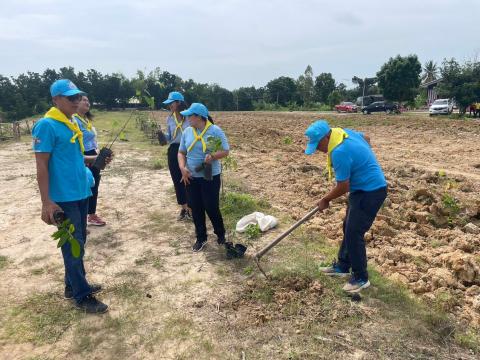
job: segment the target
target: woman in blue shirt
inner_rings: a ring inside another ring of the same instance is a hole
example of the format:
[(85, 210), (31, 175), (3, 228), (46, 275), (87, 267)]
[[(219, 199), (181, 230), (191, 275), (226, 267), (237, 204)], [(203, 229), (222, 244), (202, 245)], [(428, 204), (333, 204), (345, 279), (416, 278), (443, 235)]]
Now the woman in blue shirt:
[[(205, 212), (207, 213), (214, 228), (214, 232), (217, 236), (217, 241), (220, 245), (225, 243), (225, 229), (219, 205), (219, 195), (221, 184), (221, 166), (219, 160), (229, 155), (229, 145), (225, 134), (218, 126), (214, 125), (206, 107), (199, 103), (193, 103), (188, 110), (182, 111), (181, 115), (186, 116), (191, 126), (184, 131), (181, 138), (178, 154), (178, 161), (182, 176), (181, 180), (186, 186), (187, 195), (191, 209), (196, 232), (196, 240), (192, 250), (196, 252), (202, 250), (207, 240), (207, 234)], [(221, 150), (211, 150), (208, 146), (210, 136), (221, 140)], [(205, 179), (205, 172), (203, 164), (211, 164), (213, 179)]]
[(182, 175), (178, 162), (178, 151), (181, 137), (185, 129), (190, 126), (189, 121), (179, 113), (187, 108), (182, 94), (178, 92), (171, 92), (163, 104), (167, 105), (171, 112), (167, 118), (167, 130), (166, 137), (169, 144), (167, 155), (169, 170), (174, 186), (177, 202), (181, 207), (181, 210), (177, 220), (191, 220), (192, 218), (190, 209), (187, 203), (187, 196), (185, 186), (185, 184), (181, 183)]
[[(77, 112), (74, 116), (74, 118), (77, 122), (83, 134), (84, 150), (85, 148), (84, 155), (89, 156), (95, 156), (98, 154), (97, 133), (92, 123), (93, 116), (90, 112), (90, 104), (87, 96), (82, 96)], [(100, 170), (88, 164), (87, 164), (93, 175), (95, 182), (94, 186), (91, 188), (92, 194), (88, 200), (88, 216), (87, 221), (88, 225), (98, 226), (102, 226), (106, 225), (106, 222), (96, 215), (96, 211), (98, 195), (98, 190), (101, 176), (100, 174)]]

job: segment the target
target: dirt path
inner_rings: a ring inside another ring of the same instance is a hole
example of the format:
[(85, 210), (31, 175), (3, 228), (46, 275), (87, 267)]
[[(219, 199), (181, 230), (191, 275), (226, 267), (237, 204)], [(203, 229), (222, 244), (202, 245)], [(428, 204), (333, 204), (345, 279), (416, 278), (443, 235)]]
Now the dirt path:
[[(123, 341), (117, 350), (108, 349), (113, 341), (97, 339), (93, 358), (111, 358), (116, 351), (133, 359), (160, 358), (152, 354), (160, 352), (164, 358), (171, 358), (195, 348), (181, 333), (178, 337), (182, 340), (180, 347), (176, 332), (190, 332), (199, 318), (194, 316), (195, 305), (204, 306), (222, 293), (217, 263), (225, 258), (212, 237), (204, 252), (193, 254), (191, 250), (193, 235), (192, 223), (179, 223), (175, 220), (178, 210), (174, 201), (170, 176), (167, 171), (150, 169), (149, 154), (129, 152), (119, 151), (111, 170), (105, 171), (101, 180), (98, 212), (109, 223), (105, 228), (89, 228), (86, 256), (87, 275), (91, 282), (103, 284), (105, 291), (98, 296), (110, 306), (110, 313), (104, 317), (84, 316), (75, 330), (66, 325), (68, 335), (56, 342), (53, 347), (46, 344), (39, 346), (0, 342), (0, 358), (18, 359), (36, 355), (53, 356), (63, 358), (90, 348), (91, 344), (79, 344), (75, 338), (81, 330), (87, 330), (83, 335), (92, 337), (91, 341), (102, 334), (88, 333), (104, 326), (106, 322), (143, 322), (132, 329), (124, 329), (124, 324), (120, 326), (118, 335)], [(6, 258), (6, 264), (0, 273), (0, 297), (2, 305), (2, 317), (6, 317), (13, 306), (28, 303), (34, 294), (46, 294), (53, 299), (53, 305), (68, 306), (62, 296), (63, 265), (61, 256), (50, 236), (54, 229), (40, 221), (40, 204), (35, 177), (34, 159), (28, 144), (11, 144), (0, 149), (0, 198), (6, 199), (0, 203), (0, 255)], [(130, 341), (141, 342), (140, 350), (130, 354), (127, 346)]]

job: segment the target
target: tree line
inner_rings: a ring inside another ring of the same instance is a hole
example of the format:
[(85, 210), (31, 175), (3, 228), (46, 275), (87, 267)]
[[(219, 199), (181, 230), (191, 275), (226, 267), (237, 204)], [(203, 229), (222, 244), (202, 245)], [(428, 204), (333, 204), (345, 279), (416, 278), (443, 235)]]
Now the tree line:
[(241, 111), (286, 109), (295, 110), (327, 110), (342, 101), (353, 101), (361, 95), (382, 94), (388, 100), (401, 102), (414, 106), (422, 105), (426, 99), (426, 92), (420, 88), (420, 83), (442, 78), (438, 91), (440, 96), (454, 98), (463, 112), (470, 103), (480, 100), (480, 62), (475, 60), (461, 64), (454, 59), (444, 60), (440, 68), (432, 61), (427, 62), (423, 69), (416, 55), (398, 56), (389, 59), (374, 76), (366, 78), (353, 76), (351, 81), (355, 87), (348, 89), (344, 82), (337, 82), (331, 74), (326, 72), (314, 76), (312, 67), (308, 65), (304, 73), (296, 79), (286, 76), (281, 76), (270, 81), (263, 87), (242, 87), (231, 91), (216, 84), (198, 83), (191, 79), (184, 80), (179, 76), (157, 68), (147, 73), (138, 70), (135, 76), (128, 78), (120, 73), (103, 74), (95, 69), (76, 72), (73, 67), (63, 67), (58, 70), (46, 69), (43, 73), (27, 72), (16, 77), (7, 77), (0, 75), (0, 118), (7, 121), (13, 121), (45, 112), (51, 105), (49, 87), (56, 79), (65, 78), (71, 79), (79, 88), (87, 92), (91, 102), (97, 107), (108, 109), (123, 107), (142, 106), (159, 109), (170, 91), (182, 91), (188, 103), (201, 102), (214, 111)]

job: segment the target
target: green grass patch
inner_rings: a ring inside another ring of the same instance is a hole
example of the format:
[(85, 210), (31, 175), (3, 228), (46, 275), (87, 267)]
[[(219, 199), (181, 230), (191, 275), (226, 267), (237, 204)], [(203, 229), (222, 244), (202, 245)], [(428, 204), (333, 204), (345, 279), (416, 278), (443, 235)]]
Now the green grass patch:
[(31, 296), (21, 304), (11, 308), (4, 324), (5, 333), (8, 338), (20, 343), (29, 342), (37, 345), (48, 344), (52, 344), (58, 341), (68, 329), (82, 317), (82, 314), (73, 307), (70, 302), (66, 302), (57, 293), (42, 293)]
[(0, 255), (0, 270), (2, 270), (7, 267), (8, 263), (9, 263), (8, 257), (6, 256)]

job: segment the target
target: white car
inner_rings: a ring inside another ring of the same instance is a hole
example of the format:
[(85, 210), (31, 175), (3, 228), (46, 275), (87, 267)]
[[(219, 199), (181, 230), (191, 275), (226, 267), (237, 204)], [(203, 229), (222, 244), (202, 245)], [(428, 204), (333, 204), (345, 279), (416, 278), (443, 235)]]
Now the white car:
[(429, 112), (430, 116), (438, 114), (451, 114), (453, 111), (453, 107), (454, 105), (452, 100), (450, 99), (436, 99), (432, 104), (429, 109)]

